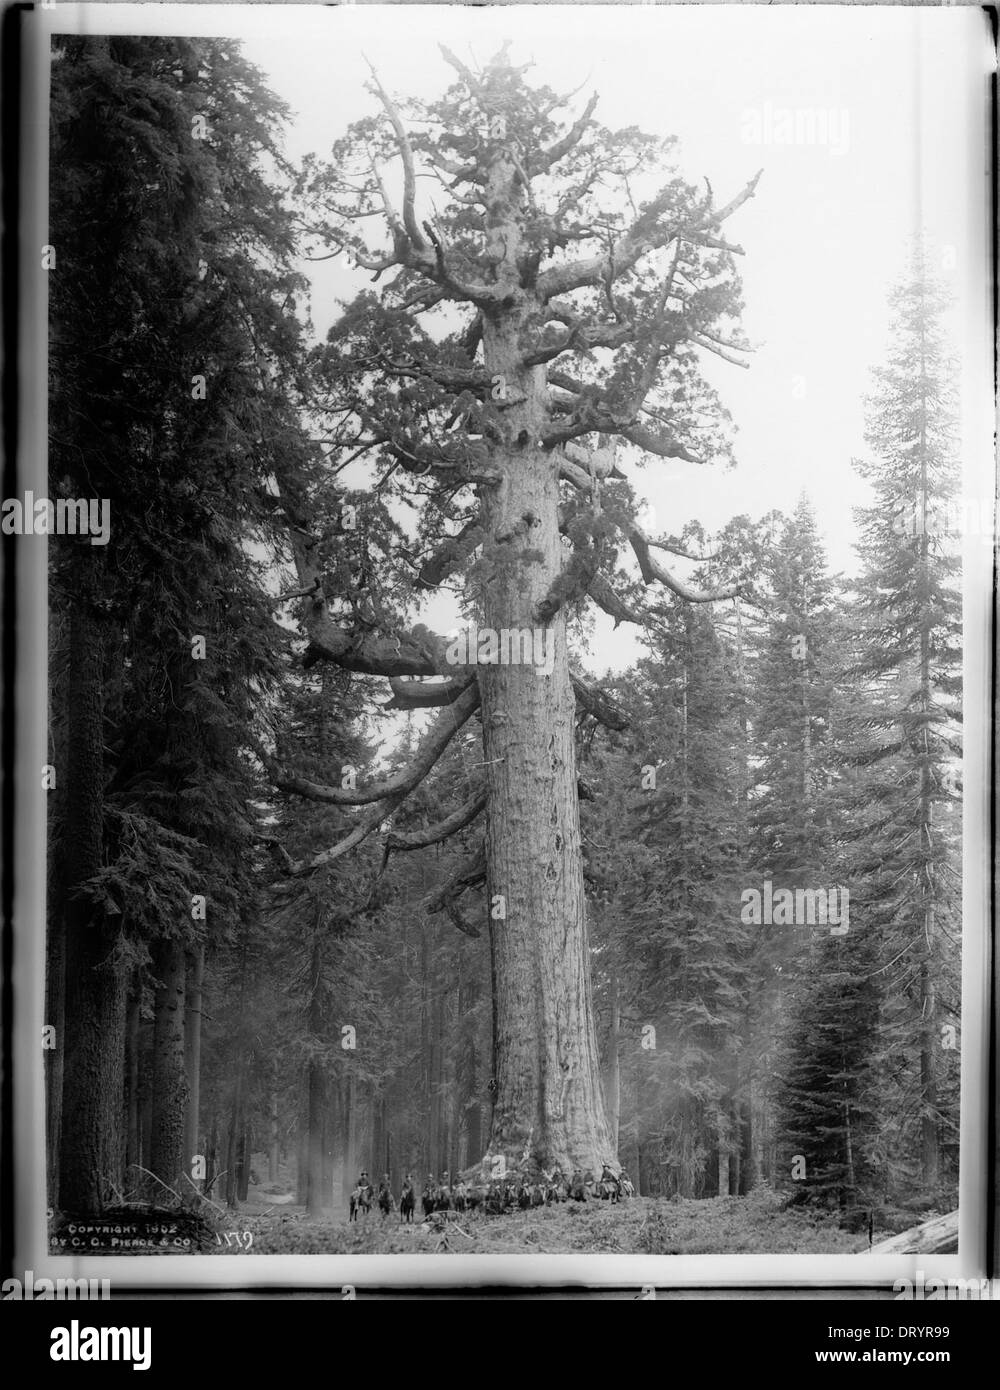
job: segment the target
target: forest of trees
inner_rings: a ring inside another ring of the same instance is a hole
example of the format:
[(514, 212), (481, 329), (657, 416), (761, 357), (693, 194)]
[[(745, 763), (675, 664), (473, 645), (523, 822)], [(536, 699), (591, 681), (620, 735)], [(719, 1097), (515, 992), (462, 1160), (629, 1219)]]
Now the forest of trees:
[[(702, 370), (706, 355), (745, 361), (735, 222), (757, 179), (721, 203), (677, 175), (669, 143), (597, 125), (591, 100), (577, 116), (502, 53), (477, 73), (444, 49), (438, 102), (394, 100), (372, 72), (371, 107), (330, 153), (294, 169), (281, 152), (282, 107), (229, 39), (58, 38), (52, 57), (49, 496), (110, 499), (111, 543), (50, 542), (49, 814), (46, 1085), (50, 1205), (93, 1214), (131, 1199), (244, 1202), (251, 1184), (289, 1179), (310, 1216), (338, 1206), (359, 1173), (457, 1174), (487, 1159), (548, 1169), (626, 1164), (643, 1196), (744, 1195), (765, 1184), (840, 1215), (883, 1203), (956, 1205), (960, 1042), (961, 600), (957, 545), (940, 521), (957, 486), (956, 408), (942, 294), (919, 253), (898, 268), (890, 355), (872, 379), (853, 574), (832, 573), (806, 490), (781, 511), (670, 535), (644, 530), (629, 477), (667, 457), (723, 466), (733, 457), (726, 410)], [(454, 593), (465, 621), (494, 632), (545, 629), (553, 665), (454, 665), (420, 604), (438, 589)], [(324, 343), (312, 335), (303, 257), (337, 254), (365, 276)], [(848, 929), (750, 920), (743, 903), (766, 883), (773, 894), (838, 889)], [(591, 605), (638, 632), (644, 654), (632, 669), (602, 680)], [(422, 205), (416, 171), (436, 173), (433, 222)]]

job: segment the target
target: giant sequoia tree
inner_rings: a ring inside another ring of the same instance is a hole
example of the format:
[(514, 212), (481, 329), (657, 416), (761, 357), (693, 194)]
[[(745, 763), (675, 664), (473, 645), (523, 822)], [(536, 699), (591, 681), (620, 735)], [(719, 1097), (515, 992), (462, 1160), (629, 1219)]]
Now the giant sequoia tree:
[(303, 180), (310, 224), (325, 255), (344, 253), (379, 284), (349, 307), (316, 361), (316, 399), (340, 462), (365, 453), (382, 468), (378, 489), (420, 504), (419, 553), (406, 555), (424, 589), (460, 574), (467, 616), (496, 637), (542, 629), (555, 657), (547, 675), (526, 661), (500, 664), (495, 648), (462, 663), (437, 634), (399, 624), (372, 599), (338, 603), (319, 542), (298, 506), (289, 504), (312, 659), (391, 679), (397, 707), (441, 707), (411, 768), (377, 786), (329, 786), (283, 777), (284, 786), (331, 805), (372, 806), (331, 849), (294, 866), (305, 873), (346, 852), (379, 827), (433, 764), (456, 730), (478, 711), (483, 731), (482, 787), (427, 836), (441, 835), (485, 813), (484, 843), (438, 899), (465, 928), (456, 895), (485, 880), (494, 999), (494, 1110), (489, 1155), (592, 1167), (614, 1156), (602, 1095), (592, 1010), (574, 749), (575, 701), (609, 713), (570, 669), (566, 613), (589, 596), (617, 620), (655, 621), (643, 602), (629, 602), (610, 582), (621, 547), (631, 546), (650, 597), (708, 601), (726, 594), (692, 590), (653, 554), (673, 542), (648, 536), (634, 520), (618, 452), (707, 463), (728, 458), (725, 414), (701, 372), (703, 352), (740, 362), (739, 287), (723, 225), (754, 192), (755, 178), (724, 204), (680, 178), (669, 165), (671, 142), (594, 125), (595, 95), (576, 119), (559, 122), (567, 103), (546, 87), (529, 85), (503, 49), (481, 73), (441, 49), (457, 80), (436, 103), (397, 103), (372, 73), (375, 113), (353, 125), (327, 164), (312, 163)]

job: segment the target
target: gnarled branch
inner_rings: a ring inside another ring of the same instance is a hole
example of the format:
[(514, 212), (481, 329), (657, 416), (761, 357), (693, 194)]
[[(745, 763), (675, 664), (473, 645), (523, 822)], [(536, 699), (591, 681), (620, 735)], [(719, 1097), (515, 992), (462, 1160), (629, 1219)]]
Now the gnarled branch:
[(418, 831), (408, 832), (390, 831), (385, 845), (388, 851), (408, 852), (428, 847), (444, 840), (473, 821), (487, 805), (488, 791), (483, 787), (470, 796), (464, 803), (442, 821)]
[[(619, 733), (629, 728), (629, 721), (609, 696), (595, 687), (590, 686), (579, 677), (571, 673), (571, 681), (575, 695), (578, 709), (582, 709), (604, 726)], [(580, 780), (577, 788), (581, 799), (588, 800), (593, 799), (588, 786)]]
[(487, 869), (485, 843), (481, 841), (475, 852), (454, 871), (447, 881), (424, 901), (423, 909), (429, 916), (445, 911), (456, 927), (466, 935), (475, 938), (480, 937), (480, 932), (462, 917), (458, 907), (458, 900), (466, 890), (480, 885), (485, 881)]
[(583, 112), (566, 134), (546, 151), (542, 151), (531, 163), (531, 173), (543, 173), (560, 160), (578, 143), (590, 122), (591, 117), (599, 99), (596, 91), (590, 98)]
[(323, 803), (344, 806), (364, 805), (408, 795), (428, 774), (453, 737), (478, 707), (480, 700), (479, 684), (472, 680), (465, 691), (440, 715), (427, 732), (412, 763), (382, 782), (359, 788), (335, 787), (312, 782), (307, 779), (282, 774), (273, 759), (268, 759), (269, 770), (275, 783), (280, 789)]
[(681, 581), (651, 556), (649, 542), (639, 527), (632, 527), (629, 531), (629, 540), (638, 560), (643, 581), (647, 586), (657, 581), (688, 602), (705, 603), (736, 597), (739, 593), (739, 585), (724, 589), (704, 591), (695, 589)]
[(385, 710), (393, 710), (400, 709), (409, 710), (439, 707), (453, 704), (475, 677), (464, 679), (455, 679), (445, 682), (436, 682), (428, 684), (418, 680), (406, 680), (399, 678), (390, 678), (390, 687), (394, 697), (381, 707)]

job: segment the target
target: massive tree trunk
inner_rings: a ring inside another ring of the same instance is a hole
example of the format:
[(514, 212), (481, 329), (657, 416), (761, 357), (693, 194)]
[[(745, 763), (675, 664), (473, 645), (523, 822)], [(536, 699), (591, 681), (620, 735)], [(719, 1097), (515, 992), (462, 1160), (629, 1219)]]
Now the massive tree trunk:
[(92, 605), (93, 597), (86, 577), (71, 616), (68, 716), (66, 859), (68, 887), (65, 914), (65, 1019), (62, 1129), (60, 1139), (60, 1206), (79, 1214), (98, 1212), (122, 1190), (124, 1159), (123, 1109), (124, 1087), (125, 980), (117, 949), (119, 932), (81, 891), (81, 885), (101, 869), (103, 842), (103, 645), (101, 625)]
[[(617, 1159), (605, 1115), (593, 1014), (576, 777), (574, 734), (575, 697), (570, 680), (564, 615), (560, 610), (547, 624), (546, 650), (555, 649), (550, 674), (533, 664), (490, 665), (479, 667), (485, 766), (489, 792), (486, 841), (489, 924), (494, 986), (496, 1092), (489, 1152), (517, 1163), (525, 1152), (543, 1168), (593, 1168)], [(524, 448), (494, 453), (504, 481), (482, 491), (492, 573), (482, 589), (485, 626), (498, 634), (543, 628), (535, 607), (550, 593), (563, 567), (565, 554), (559, 537), (559, 461), (536, 446), (543, 428), (546, 386), (543, 368), (519, 366), (519, 343), (529, 312), (528, 307), (484, 319), (486, 371), (501, 382), (510, 406), (504, 413), (508, 437), (527, 440)], [(518, 223), (509, 216), (498, 231), (507, 258), (518, 255)], [(510, 207), (511, 193), (504, 187), (496, 195)], [(500, 178), (516, 180), (511, 169)]]

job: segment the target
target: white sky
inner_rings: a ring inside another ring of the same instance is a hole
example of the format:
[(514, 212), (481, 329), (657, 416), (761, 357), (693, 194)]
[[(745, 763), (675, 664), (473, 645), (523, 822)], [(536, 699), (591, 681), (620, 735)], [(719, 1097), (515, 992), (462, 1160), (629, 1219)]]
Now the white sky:
[[(733, 515), (791, 508), (803, 489), (812, 499), (834, 570), (853, 568), (851, 507), (867, 499), (849, 461), (863, 450), (863, 397), (886, 350), (886, 292), (904, 267), (908, 238), (926, 232), (957, 302), (950, 326), (962, 367), (963, 439), (968, 495), (992, 499), (988, 220), (987, 83), (993, 59), (987, 20), (976, 8), (637, 6), (121, 6), (86, 6), (92, 32), (240, 33), (246, 53), (295, 112), (286, 143), (291, 157), (325, 152), (353, 119), (376, 110), (362, 53), (374, 62), (387, 89), (400, 95), (436, 97), (453, 77), (437, 51), (439, 42), (483, 62), (508, 38), (513, 63), (534, 59), (536, 80), (567, 92), (586, 80), (575, 108), (595, 89), (601, 96), (595, 117), (610, 128), (634, 124), (654, 134), (678, 136), (680, 171), (696, 183), (708, 176), (719, 201), (727, 201), (759, 167), (764, 170), (756, 195), (726, 225), (726, 235), (743, 246), (744, 332), (758, 348), (747, 372), (709, 357), (705, 368), (737, 425), (735, 472), (655, 459), (633, 482), (654, 507), (656, 530), (677, 532), (691, 518), (715, 530)], [(335, 296), (350, 296), (369, 281), (334, 262), (304, 264), (313, 281), (312, 313), (322, 335), (337, 314)], [(590, 669), (622, 668), (638, 654), (634, 634), (599, 615)], [(830, 123), (824, 143), (777, 143), (784, 112)], [(446, 602), (434, 600), (423, 617), (442, 631), (455, 620)], [(71, 16), (78, 7), (58, 5), (54, 28)], [(766, 139), (748, 142), (755, 119)]]
[[(743, 246), (744, 330), (758, 349), (747, 372), (709, 357), (706, 369), (738, 427), (735, 472), (657, 460), (636, 481), (655, 509), (656, 530), (678, 531), (689, 518), (715, 529), (733, 515), (791, 507), (802, 489), (812, 498), (834, 568), (851, 568), (852, 506), (866, 499), (849, 461), (863, 450), (863, 398), (886, 347), (886, 291), (903, 266), (908, 239), (923, 228), (957, 300), (951, 326), (963, 368), (965, 441), (972, 452), (972, 419), (988, 429), (987, 80), (991, 55), (985, 18), (973, 9), (793, 7), (380, 7), (356, 6), (302, 14), (283, 11), (279, 33), (245, 41), (245, 51), (297, 113), (287, 144), (292, 156), (325, 151), (351, 120), (375, 109), (362, 52), (374, 63), (386, 88), (400, 95), (436, 96), (453, 77), (438, 53), (438, 42), (483, 62), (509, 37), (513, 63), (534, 59), (533, 76), (557, 90), (571, 90), (587, 79), (576, 107), (595, 89), (601, 96), (595, 117), (610, 128), (634, 124), (651, 133), (678, 136), (681, 171), (695, 182), (707, 176), (723, 202), (763, 166), (756, 197), (727, 222), (726, 235)], [(335, 295), (348, 296), (369, 277), (350, 278), (336, 261), (312, 265), (314, 322), (322, 334), (336, 316)], [(634, 636), (601, 618), (592, 668), (626, 665), (635, 652)], [(780, 144), (782, 111), (817, 117), (816, 144)], [(993, 493), (988, 471), (980, 471), (987, 499)]]

